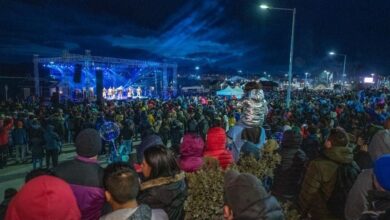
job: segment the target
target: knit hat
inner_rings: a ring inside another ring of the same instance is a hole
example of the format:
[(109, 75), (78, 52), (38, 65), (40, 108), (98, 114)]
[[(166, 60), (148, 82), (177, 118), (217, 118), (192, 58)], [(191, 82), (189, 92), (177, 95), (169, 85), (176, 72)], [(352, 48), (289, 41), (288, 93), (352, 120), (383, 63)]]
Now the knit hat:
[(374, 171), (376, 178), (378, 182), (381, 186), (383, 188), (387, 191), (390, 191), (390, 154), (387, 154), (380, 157), (380, 158), (375, 161)]
[(244, 212), (248, 212), (249, 209), (254, 206), (257, 206), (261, 200), (268, 196), (268, 195), (262, 184), (262, 182), (253, 175), (246, 173), (240, 173), (234, 170), (230, 170), (226, 172), (224, 179), (224, 196), (225, 204), (229, 206), (232, 209), (235, 216), (240, 216)]
[(58, 178), (50, 176), (40, 176), (26, 183), (13, 199), (10, 204), (5, 219), (14, 220), (23, 220), (27, 219), (32, 220), (78, 220), (82, 218), (78, 207), (77, 202), (72, 190), (68, 184), (62, 180)]
[(81, 131), (76, 138), (75, 143), (77, 155), (84, 157), (93, 157), (97, 155), (101, 151), (102, 143), (101, 138), (98, 132), (94, 129), (89, 128)]

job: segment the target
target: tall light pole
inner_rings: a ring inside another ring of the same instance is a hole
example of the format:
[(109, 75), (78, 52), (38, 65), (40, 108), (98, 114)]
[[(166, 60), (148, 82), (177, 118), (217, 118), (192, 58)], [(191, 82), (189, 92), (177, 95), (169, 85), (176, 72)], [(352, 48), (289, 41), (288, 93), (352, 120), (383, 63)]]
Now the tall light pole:
[(330, 54), (328, 55), (333, 56), (342, 56), (344, 57), (343, 68), (343, 77), (346, 77), (346, 72), (345, 74), (346, 66), (347, 56), (346, 54), (342, 54), (336, 53), (333, 51), (332, 51), (328, 53)]
[(305, 72), (305, 88), (307, 85), (307, 78), (309, 73), (307, 72)]
[(261, 7), (260, 8), (264, 10), (272, 10), (287, 11), (292, 12), (292, 25), (291, 34), (290, 49), (289, 64), (288, 81), (288, 85), (286, 101), (286, 107), (289, 108), (290, 106), (291, 99), (292, 75), (293, 54), (294, 46), (294, 42), (295, 24), (296, 8), (281, 8), (271, 7), (267, 5), (263, 4), (259, 6)]

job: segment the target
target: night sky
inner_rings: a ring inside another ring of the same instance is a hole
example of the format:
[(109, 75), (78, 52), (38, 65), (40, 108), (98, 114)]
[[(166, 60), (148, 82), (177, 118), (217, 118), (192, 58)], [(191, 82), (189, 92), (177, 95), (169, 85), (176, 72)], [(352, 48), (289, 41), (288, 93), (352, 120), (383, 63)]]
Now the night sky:
[[(62, 1), (48, 0), (0, 0), (0, 63), (30, 62), (33, 54), (38, 54), (42, 57), (59, 56), (65, 48), (72, 53), (84, 53), (84, 49), (90, 49), (93, 55), (162, 61), (176, 62), (183, 67), (206, 66), (214, 68), (241, 69), (245, 72), (257, 72), (268, 71), (274, 74), (284, 74), (288, 69), (289, 44), (291, 27), (291, 12), (263, 11), (257, 6), (264, 1), (254, 0), (195, 0), (191, 1), (179, 0), (109, 0), (105, 1), (95, 0)], [(348, 55), (347, 71), (352, 73), (371, 72), (390, 75), (390, 1), (384, 0), (267, 0), (268, 4), (277, 7), (297, 7), (297, 15), (294, 68), (295, 75), (308, 71), (315, 72), (325, 68), (340, 69), (342, 57), (330, 57), (326, 54), (331, 50)]]

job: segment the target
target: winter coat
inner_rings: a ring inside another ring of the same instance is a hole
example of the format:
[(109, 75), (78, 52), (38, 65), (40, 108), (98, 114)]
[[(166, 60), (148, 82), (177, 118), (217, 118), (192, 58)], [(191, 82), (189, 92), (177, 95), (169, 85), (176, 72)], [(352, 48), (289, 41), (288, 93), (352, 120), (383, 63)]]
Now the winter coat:
[(44, 155), (44, 146), (45, 142), (44, 137), (44, 132), (42, 128), (40, 126), (32, 125), (30, 129), (29, 134), (30, 137), (29, 142), (33, 158), (42, 158)]
[(99, 165), (97, 161), (82, 157), (78, 156), (76, 159), (69, 161), (64, 162), (60, 164), (56, 167), (54, 171), (57, 176), (62, 179), (69, 183), (77, 200), (82, 216), (82, 220), (96, 220), (100, 217), (102, 213), (101, 213), (105, 200), (103, 184), (103, 168)]
[(52, 176), (39, 176), (26, 183), (13, 199), (9, 205), (6, 216), (6, 220), (80, 220), (81, 215), (75, 198), (69, 185), (64, 181)]
[(27, 133), (25, 129), (23, 128), (15, 128), (12, 132), (11, 134), (13, 143), (15, 145), (26, 145), (28, 142)]
[(47, 150), (60, 150), (61, 146), (60, 139), (59, 135), (55, 132), (54, 131), (54, 127), (50, 125), (49, 125), (44, 135), (45, 142), (46, 142), (45, 146)]
[(361, 169), (369, 169), (373, 168), (373, 163), (370, 156), (368, 152), (359, 150), (354, 156), (354, 160), (358, 165), (360, 168)]
[(345, 218), (348, 220), (358, 220), (364, 211), (368, 211), (368, 205), (367, 196), (369, 191), (373, 189), (373, 169), (368, 169), (362, 171), (357, 178), (354, 184), (349, 192), (346, 202), (345, 209)]
[(164, 145), (161, 139), (158, 135), (153, 134), (148, 136), (147, 136), (142, 139), (140, 145), (138, 146), (137, 153), (137, 159), (139, 163), (141, 163), (143, 159), (143, 155), (145, 150), (153, 146), (158, 145)]
[(225, 131), (223, 128), (219, 127), (212, 127), (214, 128), (210, 128), (207, 134), (207, 138), (205, 146), (205, 150), (203, 154), (204, 157), (211, 157), (216, 159), (219, 161), (220, 165), (223, 169), (226, 169), (229, 165), (233, 163), (233, 157), (231, 153), (227, 148), (226, 150), (226, 140), (227, 140)]
[(323, 150), (323, 156), (310, 162), (309, 166), (306, 172), (299, 197), (299, 206), (304, 214), (310, 213), (313, 219), (332, 219), (334, 217), (327, 208), (327, 202), (331, 195), (335, 187), (337, 170), (341, 163), (354, 163), (352, 149), (348, 147), (343, 147), (333, 146), (332, 148)]
[[(266, 135), (265, 131), (263, 127), (261, 127), (260, 138), (260, 142), (256, 144), (253, 143), (242, 139), (242, 132), (243, 132), (245, 128), (250, 128), (241, 123), (238, 123), (233, 127), (229, 130), (227, 135), (230, 140), (228, 144), (229, 150), (230, 148), (235, 162), (239, 160), (241, 151), (242, 152), (249, 153), (259, 153), (262, 147), (263, 147), (266, 140)], [(252, 148), (247, 148), (247, 146), (249, 146)]]
[(237, 214), (233, 213), (234, 217), (234, 220), (284, 220), (284, 216), (283, 211), (275, 197), (269, 195), (263, 198), (259, 197), (259, 201), (253, 204), (249, 207), (247, 208), (243, 211)]
[(172, 177), (162, 177), (146, 181), (141, 184), (141, 188), (137, 200), (141, 203), (146, 204), (153, 209), (163, 209), (168, 215), (169, 219), (173, 220), (177, 220), (184, 219), (184, 203), (187, 197), (187, 189), (186, 184), (184, 180), (185, 176), (183, 172)]
[(203, 162), (203, 158), (202, 158), (204, 147), (204, 143), (203, 139), (199, 135), (192, 133), (188, 133), (184, 135), (183, 140), (180, 147), (180, 158), (179, 163), (181, 170), (185, 171), (186, 172), (194, 172), (198, 170), (202, 166)]
[(376, 133), (373, 137), (369, 144), (368, 151), (370, 155), (372, 160), (374, 161), (380, 157), (381, 155), (390, 153), (390, 129), (384, 129), (386, 130), (381, 130), (377, 132)]
[(367, 199), (368, 197), (369, 210), (363, 213), (363, 214), (360, 219), (361, 220), (385, 220), (389, 219), (390, 215), (390, 192), (388, 191), (383, 191), (372, 190), (368, 192), (368, 194)]
[(184, 134), (184, 130), (185, 130), (183, 123), (180, 122), (180, 121), (176, 119), (172, 122), (171, 127), (171, 146), (178, 148), (180, 144), (180, 142)]
[(320, 152), (321, 146), (317, 136), (313, 134), (312, 134), (307, 137), (308, 138), (303, 139), (302, 146), (301, 150), (302, 149), (303, 150), (310, 161), (316, 159), (320, 154)]
[(4, 121), (4, 125), (1, 127), (0, 128), (0, 146), (7, 145), (9, 141), (9, 135), (10, 131), (13, 126), (13, 120), (10, 121), (6, 123)]
[(282, 159), (280, 165), (276, 168), (275, 172), (274, 181), (272, 188), (273, 194), (279, 197), (283, 197), (287, 199), (294, 199), (299, 193), (301, 184), (303, 180), (305, 169), (305, 164), (307, 160), (306, 154), (297, 146), (293, 146), (289, 147), (284, 146), (280, 151), (281, 159)]

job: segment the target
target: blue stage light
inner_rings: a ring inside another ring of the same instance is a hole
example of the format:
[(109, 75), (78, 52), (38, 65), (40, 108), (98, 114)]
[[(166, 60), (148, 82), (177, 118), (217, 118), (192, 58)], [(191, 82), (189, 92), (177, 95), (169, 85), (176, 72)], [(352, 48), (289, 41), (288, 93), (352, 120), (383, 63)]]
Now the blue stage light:
[(52, 61), (50, 61), (50, 64), (54, 64), (54, 62)]

